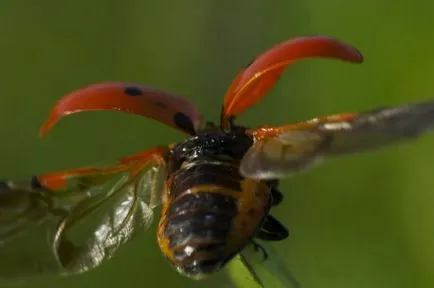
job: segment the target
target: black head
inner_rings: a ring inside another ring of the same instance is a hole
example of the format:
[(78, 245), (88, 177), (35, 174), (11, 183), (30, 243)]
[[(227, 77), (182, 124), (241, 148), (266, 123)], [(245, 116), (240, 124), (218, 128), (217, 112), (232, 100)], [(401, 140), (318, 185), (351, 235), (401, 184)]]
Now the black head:
[(220, 130), (219, 127), (208, 126), (201, 130), (195, 135), (188, 138), (175, 146), (172, 150), (172, 155), (173, 159), (181, 162), (194, 160), (202, 157), (207, 158), (222, 158), (229, 157), (234, 160), (240, 160), (253, 143), (253, 141), (251, 137), (245, 134), (245, 129), (236, 129), (228, 132)]

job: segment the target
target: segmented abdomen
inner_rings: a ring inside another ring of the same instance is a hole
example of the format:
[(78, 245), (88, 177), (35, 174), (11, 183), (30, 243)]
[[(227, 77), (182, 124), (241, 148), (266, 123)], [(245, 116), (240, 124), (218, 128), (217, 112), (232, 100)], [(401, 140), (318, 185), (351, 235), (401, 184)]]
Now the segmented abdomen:
[(228, 259), (233, 253), (228, 242), (229, 234), (232, 230), (233, 220), (237, 213), (237, 203), (241, 193), (240, 183), (242, 179), (238, 172), (237, 167), (228, 163), (205, 162), (201, 163), (190, 163), (185, 166), (190, 168), (180, 168), (169, 180), (168, 192), (169, 204), (163, 208), (163, 213), (159, 229), (159, 240), (161, 248), (168, 258), (183, 274), (197, 278), (204, 274), (208, 274), (217, 271)]

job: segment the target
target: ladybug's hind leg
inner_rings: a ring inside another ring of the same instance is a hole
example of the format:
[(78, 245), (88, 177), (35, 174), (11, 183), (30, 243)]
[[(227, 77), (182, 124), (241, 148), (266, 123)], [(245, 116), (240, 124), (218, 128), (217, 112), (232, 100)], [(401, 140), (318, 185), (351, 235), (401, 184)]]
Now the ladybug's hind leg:
[(257, 235), (256, 236), (258, 239), (266, 241), (280, 241), (285, 239), (288, 238), (289, 234), (288, 230), (276, 219), (272, 216), (268, 215), (261, 229)]
[(271, 196), (271, 206), (273, 207), (279, 205), (282, 201), (284, 197), (283, 195), (277, 188), (279, 184), (279, 181), (277, 180), (271, 180), (267, 182), (270, 188)]
[(262, 258), (264, 258), (261, 260), (265, 261), (267, 260), (269, 256), (267, 252), (264, 247), (260, 245), (260, 244), (253, 240), (250, 242), (252, 243), (255, 250), (255, 252), (259, 252), (259, 250), (262, 254)]
[[(277, 219), (270, 215), (268, 215), (265, 220), (259, 232), (256, 236), (258, 239), (266, 241), (278, 241), (286, 239), (289, 235), (288, 231)], [(274, 207), (278, 205), (282, 202), (284, 196), (277, 188), (279, 182), (276, 178), (276, 180), (270, 180), (266, 183), (270, 186), (271, 200), (271, 206)]]
[(275, 188), (271, 188), (271, 195), (272, 199), (271, 202), (271, 206), (274, 207), (278, 205), (282, 202), (284, 196), (283, 195), (279, 190)]

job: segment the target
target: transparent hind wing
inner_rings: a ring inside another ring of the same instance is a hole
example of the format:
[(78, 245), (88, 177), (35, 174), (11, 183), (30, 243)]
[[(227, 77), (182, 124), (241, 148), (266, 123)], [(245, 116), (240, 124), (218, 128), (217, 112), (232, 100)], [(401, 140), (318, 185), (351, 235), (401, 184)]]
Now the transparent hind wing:
[(249, 244), (233, 259), (229, 265), (229, 273), (236, 284), (240, 287), (276, 288), (301, 288), (301, 286), (281, 260), (279, 256), (273, 248), (273, 247), (265, 242), (254, 240), (256, 241)]
[(104, 261), (110, 259), (119, 248), (139, 233), (145, 231), (151, 226), (153, 218), (154, 198), (158, 173), (158, 169), (154, 168), (144, 170), (131, 178), (129, 174), (123, 176), (103, 194), (98, 194), (79, 203), (58, 225), (54, 236), (53, 247), (56, 258), (65, 271), (64, 274), (71, 274), (84, 272), (99, 265)]
[(252, 132), (255, 142), (244, 155), (240, 165), (240, 171), (243, 176), (256, 179), (269, 179), (282, 178), (296, 174), (328, 157), (349, 155), (355, 153), (371, 151), (412, 140), (424, 134), (432, 133), (434, 126), (434, 99), (421, 102), (386, 108), (379, 108), (361, 113), (351, 113), (325, 116), (294, 124), (277, 127), (264, 127), (257, 129)]
[(111, 166), (100, 166), (76, 169), (41, 175), (32, 179), (18, 181), (14, 180), (0, 181), (0, 284), (11, 284), (23, 282), (38, 276), (51, 275), (64, 275), (80, 273), (96, 267), (112, 257), (120, 247), (139, 233), (148, 229), (152, 222), (154, 208), (159, 204), (161, 188), (163, 167), (161, 160), (155, 161), (160, 156), (154, 152), (152, 157), (144, 157)]
[(43, 220), (47, 213), (47, 205), (39, 194), (32, 190), (31, 183), (30, 181), (0, 181), (0, 246), (9, 241), (31, 226), (38, 225)]
[(50, 247), (47, 241), (46, 229), (50, 224), (53, 225), (58, 218), (48, 212), (48, 206), (41, 195), (43, 192), (31, 187), (31, 181), (0, 181), (0, 285), (7, 284), (18, 284), (23, 281), (23, 278), (34, 276), (60, 272), (60, 268), (54, 258)]

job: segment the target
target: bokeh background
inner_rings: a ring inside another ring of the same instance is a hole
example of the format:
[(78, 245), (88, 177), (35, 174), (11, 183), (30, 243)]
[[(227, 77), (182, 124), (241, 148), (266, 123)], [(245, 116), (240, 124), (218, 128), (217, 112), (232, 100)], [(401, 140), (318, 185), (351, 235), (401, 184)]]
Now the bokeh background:
[[(243, 115), (239, 120), (248, 125), (282, 124), (319, 115), (349, 111), (360, 111), (379, 106), (392, 105), (434, 97), (434, 34), (433, 29), (434, 5), (429, 1), (366, 0), (362, 1), (341, 0), (217, 1), (144, 1), (134, 0), (114, 1), (88, 0), (62, 1), (47, 0), (39, 1), (5, 0), (0, 2), (0, 109), (1, 153), (0, 174), (4, 178), (14, 178), (109, 160), (157, 145), (181, 140), (179, 133), (153, 121), (115, 112), (82, 114), (65, 119), (44, 139), (37, 139), (37, 131), (53, 103), (67, 92), (95, 82), (113, 80), (137, 82), (185, 95), (200, 107), (207, 119), (217, 120), (223, 95), (234, 74), (255, 56), (276, 43), (297, 35), (324, 34), (339, 38), (358, 47), (365, 55), (365, 64), (358, 65), (322, 60), (305, 61), (295, 64), (266, 99)], [(374, 153), (330, 160), (310, 172), (283, 182), (282, 189), (285, 193), (285, 203), (274, 212), (292, 231), (291, 239), (274, 245), (304, 287), (327, 288), (433, 287), (434, 283), (434, 168), (433, 137), (424, 137), (412, 143)], [(181, 277), (168, 265), (158, 249), (153, 229), (123, 248), (112, 261), (87, 274), (65, 278), (48, 277), (21, 287), (156, 287), (228, 287), (230, 283), (223, 273), (201, 282), (195, 282)]]

